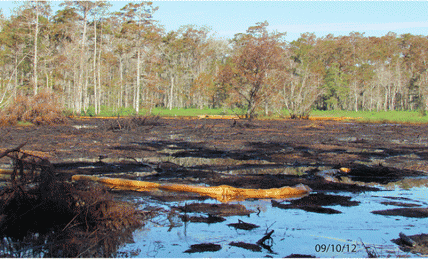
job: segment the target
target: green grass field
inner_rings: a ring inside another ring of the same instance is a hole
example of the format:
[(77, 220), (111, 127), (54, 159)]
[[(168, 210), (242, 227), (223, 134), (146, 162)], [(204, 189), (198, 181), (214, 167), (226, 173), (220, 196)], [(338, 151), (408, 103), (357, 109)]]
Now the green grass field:
[(313, 111), (309, 116), (330, 117), (347, 117), (356, 118), (357, 121), (368, 122), (386, 122), (409, 123), (428, 123), (428, 116), (423, 116), (420, 112), (416, 111), (378, 111), (380, 112), (372, 111), (357, 111), (359, 112), (351, 111)]
[[(428, 116), (422, 116), (420, 112), (416, 111), (362, 111), (354, 112), (356, 111), (323, 111), (315, 110), (310, 113), (310, 117), (346, 117), (355, 118), (355, 120), (363, 122), (375, 122), (379, 123), (386, 122), (409, 123), (428, 123)], [(216, 109), (171, 109), (173, 110), (165, 109), (153, 109), (151, 114), (162, 116), (187, 116), (210, 115), (235, 115), (234, 111), (230, 110)], [(270, 115), (272, 116), (260, 116), (257, 118), (266, 119), (280, 119), (280, 116)], [(284, 116), (289, 116), (288, 112), (284, 112)]]
[[(332, 117), (336, 118), (345, 117), (353, 118), (357, 121), (379, 123), (389, 122), (404, 123), (428, 123), (428, 116), (424, 116), (418, 111), (357, 111), (359, 112), (351, 111), (344, 111), (340, 110), (336, 111), (326, 111), (314, 110), (310, 113), (310, 117)], [(171, 110), (163, 108), (153, 108), (149, 114), (149, 110), (142, 109), (139, 114), (140, 115), (153, 115), (171, 117), (193, 116), (204, 115), (241, 115), (245, 112), (238, 110), (226, 109), (220, 108), (216, 109), (180, 108), (182, 109), (175, 108)], [(131, 116), (136, 114), (132, 108), (125, 108), (118, 111), (114, 112), (106, 107), (102, 107), (101, 113), (97, 116)], [(289, 113), (285, 110), (281, 115), (275, 114), (268, 116), (258, 116), (259, 119), (280, 119), (289, 117)]]
[[(209, 115), (232, 115), (236, 114), (232, 111), (234, 110), (226, 109), (219, 108), (217, 109), (207, 109), (209, 108), (202, 109), (194, 108), (180, 109), (176, 108), (169, 110), (170, 109), (158, 108), (153, 108), (151, 113), (152, 115), (167, 116), (188, 116)], [(145, 114), (149, 111), (142, 111), (142, 114)]]

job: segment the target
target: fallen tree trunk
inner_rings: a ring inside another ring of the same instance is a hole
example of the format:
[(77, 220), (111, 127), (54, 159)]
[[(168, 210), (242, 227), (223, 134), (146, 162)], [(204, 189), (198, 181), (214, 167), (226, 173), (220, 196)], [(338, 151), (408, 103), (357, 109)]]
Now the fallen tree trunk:
[(400, 240), (402, 243), (408, 246), (412, 247), (416, 246), (416, 242), (409, 237), (404, 234), (405, 233), (400, 232), (399, 234)]
[(10, 175), (11, 183), (14, 185), (24, 185), (31, 182), (39, 182), (44, 180), (48, 180), (53, 172), (52, 166), (48, 159), (50, 155), (44, 152), (25, 150), (20, 149), (28, 143), (25, 142), (14, 148), (10, 149), (0, 149), (0, 158), (7, 157), (13, 160), (14, 168), (10, 170), (0, 170), (1, 178), (4, 178), (4, 175)]
[(122, 189), (128, 189), (138, 191), (147, 191), (151, 189), (158, 189), (170, 191), (199, 193), (201, 195), (205, 195), (223, 202), (236, 201), (252, 198), (257, 198), (261, 199), (268, 198), (283, 198), (296, 197), (308, 194), (312, 190), (307, 186), (300, 184), (294, 187), (287, 187), (267, 189), (249, 189), (237, 188), (230, 186), (224, 185), (212, 187), (196, 186), (177, 184), (163, 184), (163, 185), (156, 183), (132, 180), (117, 178), (98, 177), (94, 176), (80, 175), (74, 175), (71, 180), (89, 180), (98, 182), (114, 187)]
[(23, 142), (25, 143), (21, 144), (15, 148), (9, 149), (7, 149), (1, 153), (0, 154), (0, 158), (1, 158), (8, 155), (10, 153), (15, 152), (19, 152), (21, 148), (25, 145), (26, 145), (27, 142)]

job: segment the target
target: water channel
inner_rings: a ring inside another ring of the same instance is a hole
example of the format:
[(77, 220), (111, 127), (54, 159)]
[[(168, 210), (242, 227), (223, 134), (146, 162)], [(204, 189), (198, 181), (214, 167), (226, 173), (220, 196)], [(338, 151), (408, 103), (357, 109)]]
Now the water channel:
[[(371, 211), (398, 208), (392, 204), (403, 206), (415, 206), (428, 207), (427, 187), (389, 190), (381, 187), (381, 191), (354, 193), (343, 192), (337, 193), (323, 193), (329, 195), (350, 197), (350, 201), (357, 201), (351, 206), (334, 205), (325, 207), (340, 211), (338, 214), (329, 214), (310, 212), (299, 209), (285, 209), (278, 207), (274, 207), (275, 201), (267, 200), (249, 200), (230, 203), (244, 205), (247, 209), (255, 211), (248, 216), (228, 216), (224, 222), (208, 224), (202, 223), (182, 222), (178, 216), (169, 213), (173, 207), (177, 207), (192, 203), (206, 203), (219, 204), (216, 200), (168, 202), (157, 200), (145, 195), (133, 194), (125, 198), (139, 204), (141, 209), (154, 208), (161, 208), (164, 212), (152, 219), (142, 228), (134, 232), (134, 243), (124, 245), (118, 252), (118, 256), (135, 257), (265, 257), (283, 257), (291, 255), (302, 255), (320, 257), (368, 257), (367, 249), (381, 257), (392, 256), (396, 257), (404, 255), (414, 257), (418, 255), (403, 252), (390, 240), (398, 238), (400, 232), (410, 235), (426, 233), (428, 229), (428, 223), (425, 219), (399, 216), (388, 216), (373, 214)], [(209, 244), (216, 245), (214, 251), (192, 252), (191, 246), (197, 244)], [(236, 223), (240, 221), (260, 226), (251, 230), (236, 229), (227, 224)], [(275, 230), (266, 246), (257, 246), (257, 242), (271, 230)], [(281, 204), (288, 204), (292, 200), (275, 200)], [(176, 222), (172, 228), (171, 221)], [(188, 215), (198, 215), (193, 212)]]

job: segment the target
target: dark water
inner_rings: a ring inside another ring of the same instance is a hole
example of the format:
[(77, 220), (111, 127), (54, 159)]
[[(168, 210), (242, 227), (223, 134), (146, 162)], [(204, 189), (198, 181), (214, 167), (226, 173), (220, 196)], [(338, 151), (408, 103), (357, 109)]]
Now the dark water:
[[(271, 200), (250, 200), (233, 203), (241, 204), (254, 211), (250, 216), (234, 216), (226, 217), (227, 221), (212, 224), (200, 223), (185, 223), (177, 216), (167, 218), (170, 208), (176, 206), (183, 206), (192, 202), (220, 203), (214, 200), (196, 201), (164, 202), (156, 201), (147, 196), (145, 197), (134, 196), (131, 200), (140, 204), (141, 208), (154, 207), (163, 208), (165, 212), (154, 218), (141, 229), (134, 232), (134, 243), (125, 245), (119, 251), (118, 256), (143, 257), (263, 257), (283, 257), (293, 254), (301, 254), (319, 257), (368, 257), (366, 247), (381, 257), (405, 255), (415, 257), (416, 255), (403, 252), (390, 240), (398, 237), (400, 232), (410, 235), (428, 232), (428, 221), (424, 218), (412, 218), (397, 216), (386, 216), (374, 214), (370, 211), (398, 208), (392, 205), (384, 205), (390, 202), (410, 203), (428, 207), (427, 187), (417, 187), (409, 189), (384, 190), (376, 192), (354, 193), (340, 192), (327, 194), (351, 197), (351, 201), (360, 201), (358, 205), (349, 207), (337, 205), (324, 207), (340, 211), (340, 214), (328, 214), (309, 212), (299, 209), (284, 209), (272, 206)], [(210, 243), (221, 246), (220, 250), (203, 252), (187, 253), (192, 244)], [(251, 230), (236, 229), (227, 225), (233, 223), (238, 223), (239, 220), (260, 226)], [(272, 239), (267, 240), (265, 247), (259, 245), (260, 249), (251, 249), (265, 234), (273, 229)], [(242, 242), (248, 244), (247, 249), (231, 245), (231, 242)], [(170, 228), (172, 221), (176, 227)], [(288, 201), (280, 200), (284, 205)], [(192, 214), (188, 215), (205, 215), (203, 214)]]

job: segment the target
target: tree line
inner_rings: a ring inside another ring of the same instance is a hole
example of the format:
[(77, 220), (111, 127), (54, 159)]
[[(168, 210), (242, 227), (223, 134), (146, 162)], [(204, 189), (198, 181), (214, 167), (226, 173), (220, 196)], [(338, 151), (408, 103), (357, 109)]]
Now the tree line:
[(286, 33), (268, 32), (268, 22), (260, 22), (229, 40), (216, 38), (210, 28), (203, 26), (185, 25), (174, 31), (166, 31), (152, 16), (159, 9), (150, 2), (129, 3), (118, 11), (110, 11), (111, 4), (104, 1), (65, 1), (60, 4), (60, 9), (53, 14), (49, 1), (26, 1), (18, 3), (9, 18), (0, 14), (0, 109), (11, 104), (18, 94), (36, 95), (42, 91), (49, 91), (55, 93), (62, 107), (76, 113), (91, 111), (97, 115), (103, 107), (110, 107), (116, 110), (130, 109), (138, 113), (142, 109), (150, 109), (154, 107), (177, 108), (239, 108), (249, 117), (259, 113), (279, 113), (287, 109), (294, 117), (307, 115), (311, 109), (332, 110), (425, 110), (428, 96), (428, 75), (426, 61), (428, 57), (428, 36), (406, 34), (400, 35), (391, 32), (381, 37), (366, 36), (362, 33), (353, 32), (345, 36), (328, 35), (321, 38), (312, 33), (303, 33), (296, 41), (286, 42)]

